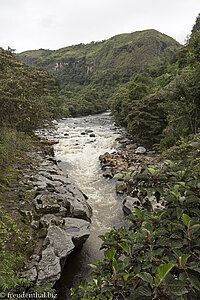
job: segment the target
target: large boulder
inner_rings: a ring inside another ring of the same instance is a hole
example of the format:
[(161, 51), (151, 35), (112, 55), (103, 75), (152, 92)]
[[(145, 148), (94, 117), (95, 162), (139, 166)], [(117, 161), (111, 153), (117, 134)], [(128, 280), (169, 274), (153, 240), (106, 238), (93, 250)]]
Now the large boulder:
[[(87, 239), (90, 233), (89, 230), (90, 223), (85, 220), (73, 218), (64, 218), (62, 228), (55, 225), (50, 225), (45, 239), (43, 245), (42, 256), (37, 266), (37, 284), (42, 286), (45, 282), (49, 282), (53, 284), (60, 278), (61, 272), (67, 257), (71, 254), (74, 249), (79, 249)], [(43, 222), (45, 221), (50, 224), (58, 219), (49, 216), (45, 218), (43, 216)], [(33, 273), (34, 269), (27, 272)]]
[(61, 270), (60, 260), (59, 257), (57, 257), (52, 246), (50, 245), (48, 245), (46, 249), (42, 251), (42, 257), (37, 266), (37, 275), (38, 273), (37, 280), (37, 285), (42, 285), (46, 283), (47, 282), (49, 282), (53, 284), (60, 278)]
[(72, 236), (66, 233), (66, 231), (57, 226), (53, 225), (48, 228), (48, 232), (44, 242), (43, 246), (49, 245), (53, 248), (55, 255), (61, 259), (66, 258), (73, 251), (75, 246), (74, 245), (72, 241)]
[(89, 227), (90, 227), (90, 223), (84, 220), (73, 218), (65, 218), (64, 220), (64, 224), (63, 228), (64, 228), (66, 233), (72, 237), (72, 240), (76, 248), (78, 248), (82, 247), (83, 243), (86, 241), (90, 234)]

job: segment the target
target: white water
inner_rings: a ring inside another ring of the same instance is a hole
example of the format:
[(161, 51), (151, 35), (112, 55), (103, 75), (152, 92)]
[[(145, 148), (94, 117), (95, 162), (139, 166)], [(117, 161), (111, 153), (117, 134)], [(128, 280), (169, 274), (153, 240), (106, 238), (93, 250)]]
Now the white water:
[[(70, 118), (60, 121), (57, 126), (57, 135), (59, 142), (55, 147), (55, 158), (60, 161), (60, 166), (88, 197), (88, 202), (92, 208), (92, 221), (90, 230), (91, 232), (90, 236), (84, 245), (81, 251), (71, 257), (71, 261), (66, 265), (61, 279), (58, 284), (57, 291), (62, 294), (61, 299), (68, 299), (68, 296), (65, 296), (66, 289), (79, 284), (81, 279), (88, 277), (89, 271), (88, 263), (92, 263), (94, 259), (98, 259), (103, 257), (103, 253), (99, 251), (101, 240), (97, 237), (113, 227), (120, 227), (126, 223), (122, 209), (122, 202), (117, 198), (115, 190), (115, 184), (112, 180), (106, 179), (102, 176), (102, 172), (100, 168), (99, 155), (109, 152), (115, 151), (119, 145), (115, 140), (121, 134), (119, 129), (114, 127), (112, 118), (109, 116), (109, 112), (104, 114), (77, 118)], [(80, 134), (87, 130), (92, 130), (94, 131), (84, 135)], [(91, 133), (95, 134), (95, 137), (90, 137)]]

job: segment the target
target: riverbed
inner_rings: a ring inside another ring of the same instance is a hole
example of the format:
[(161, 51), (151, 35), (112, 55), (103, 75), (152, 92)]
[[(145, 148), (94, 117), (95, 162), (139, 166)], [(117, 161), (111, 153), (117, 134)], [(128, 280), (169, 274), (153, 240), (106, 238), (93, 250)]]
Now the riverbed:
[(122, 204), (116, 194), (114, 181), (104, 178), (100, 167), (99, 156), (107, 152), (111, 153), (118, 150), (120, 145), (117, 141), (119, 137), (123, 135), (123, 129), (114, 126), (114, 121), (108, 112), (103, 114), (83, 117), (62, 119), (56, 124), (56, 137), (58, 141), (54, 148), (55, 156), (60, 168), (69, 176), (88, 197), (88, 202), (92, 209), (92, 220), (90, 230), (90, 236), (83, 246), (83, 248), (70, 256), (66, 263), (60, 280), (56, 285), (56, 289), (61, 300), (70, 299), (69, 294), (70, 287), (77, 287), (83, 278), (88, 278), (90, 271), (88, 264), (92, 263), (95, 259), (99, 259), (103, 258), (103, 252), (99, 250), (101, 245), (101, 240), (97, 237), (104, 234), (113, 227), (127, 226), (127, 222), (122, 211)]

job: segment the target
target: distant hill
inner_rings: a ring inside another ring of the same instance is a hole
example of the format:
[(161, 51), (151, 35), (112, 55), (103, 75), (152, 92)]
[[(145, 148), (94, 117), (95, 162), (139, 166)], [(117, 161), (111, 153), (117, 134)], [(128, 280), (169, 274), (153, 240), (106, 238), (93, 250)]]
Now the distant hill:
[(63, 90), (69, 90), (73, 91), (81, 89), (84, 86), (91, 84), (97, 88), (107, 85), (114, 87), (118, 84), (130, 80), (130, 77), (139, 71), (158, 65), (173, 55), (176, 50), (180, 47), (180, 44), (172, 38), (155, 30), (149, 30), (141, 31), (125, 34), (117, 35), (107, 40), (99, 42), (92, 42), (89, 44), (80, 44), (63, 48), (58, 50), (46, 50), (42, 49), (38, 50), (26, 51), (17, 55), (20, 60), (28, 64), (46, 68), (53, 71), (59, 79)]

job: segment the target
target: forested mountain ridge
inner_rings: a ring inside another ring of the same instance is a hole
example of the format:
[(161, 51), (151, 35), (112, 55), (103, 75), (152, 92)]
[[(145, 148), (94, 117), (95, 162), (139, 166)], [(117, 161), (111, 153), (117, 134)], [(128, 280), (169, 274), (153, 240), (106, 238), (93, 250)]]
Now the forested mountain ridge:
[[(182, 46), (172, 38), (155, 30), (147, 30), (124, 34), (117, 35), (107, 40), (100, 42), (92, 42), (89, 44), (81, 44), (68, 47), (57, 50), (45, 50), (43, 49), (30, 51), (26, 51), (17, 55), (18, 59), (25, 63), (39, 67), (43, 67), (53, 72), (58, 79), (61, 87), (62, 92), (68, 104), (70, 114), (84, 114), (98, 112), (102, 111), (102, 105), (105, 110), (105, 102), (120, 85), (129, 81), (131, 77), (142, 71), (147, 71), (164, 63)], [(96, 107), (91, 108), (91, 103), (96, 103)], [(74, 106), (77, 106), (77, 111), (74, 110)]]
[(125, 68), (130, 63), (142, 66), (146, 63), (149, 65), (153, 63), (149, 61), (150, 57), (154, 58), (155, 62), (168, 57), (181, 45), (172, 38), (155, 30), (151, 29), (149, 30), (139, 31), (131, 33), (119, 34), (107, 40), (99, 42), (92, 42), (89, 44), (80, 44), (71, 46), (56, 50), (45, 50), (45, 49), (25, 51), (17, 55), (23, 62), (28, 64), (45, 67), (51, 70), (57, 71), (66, 66), (73, 64), (70, 66), (76, 66), (79, 64), (85, 63), (86, 73), (93, 72), (103, 69), (109, 68), (121, 67)]

